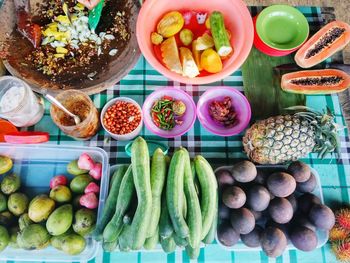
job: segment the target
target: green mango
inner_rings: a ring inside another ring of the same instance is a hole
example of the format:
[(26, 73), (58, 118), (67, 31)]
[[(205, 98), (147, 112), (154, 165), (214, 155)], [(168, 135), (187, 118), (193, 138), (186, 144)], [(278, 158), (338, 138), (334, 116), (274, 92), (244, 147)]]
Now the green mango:
[(87, 174), (89, 172), (88, 170), (84, 170), (79, 168), (77, 162), (78, 164), (78, 160), (74, 160), (70, 162), (67, 166), (67, 171), (68, 173), (73, 175), (75, 176), (83, 174)]
[(0, 212), (6, 211), (7, 209), (7, 199), (5, 195), (1, 193), (0, 194)]
[(65, 238), (69, 235), (73, 233), (73, 232), (70, 228), (68, 231), (63, 234), (56, 236), (52, 236), (51, 239), (51, 245), (55, 248), (59, 250), (63, 249), (62, 248), (62, 245)]
[(51, 235), (56, 236), (63, 234), (71, 227), (73, 219), (73, 209), (71, 204), (67, 204), (62, 206), (61, 206), (55, 210), (53, 212), (49, 217), (46, 223), (46, 227), (48, 231)]
[(86, 174), (82, 174), (77, 176), (72, 180), (70, 184), (70, 188), (72, 191), (73, 192), (79, 194), (83, 194), (86, 187), (89, 183), (93, 181), (91, 177), (90, 176)]
[(78, 210), (75, 214), (73, 225), (73, 230), (77, 233), (82, 236), (86, 236), (87, 234), (91, 233), (95, 226), (96, 222), (96, 213), (92, 210), (85, 208), (83, 208)]
[(15, 192), (20, 188), (21, 184), (19, 176), (18, 176), (15, 174), (9, 174), (11, 175), (6, 175), (1, 183), (1, 191), (5, 194), (9, 195)]
[(85, 249), (86, 245), (86, 243), (85, 238), (77, 234), (70, 234), (63, 239), (63, 242), (61, 247), (63, 252), (64, 252), (71, 255), (75, 255), (79, 254)]
[(50, 242), (50, 236), (46, 228), (39, 224), (32, 224), (27, 226), (18, 234), (17, 238), (17, 242), (20, 248), (27, 249), (25, 250), (42, 249), (46, 247), (47, 247)]
[(14, 222), (16, 220), (14, 220), (15, 218), (12, 213), (8, 211), (5, 211), (0, 213), (0, 225), (2, 225), (6, 227), (7, 227), (11, 226)]
[(25, 212), (28, 208), (29, 200), (27, 196), (25, 194), (21, 193), (14, 193), (9, 196), (7, 205), (10, 212), (16, 216), (19, 216)]
[(10, 237), (8, 232), (6, 228), (5, 227), (0, 225), (0, 251), (3, 251), (8, 245), (10, 241)]
[(59, 203), (63, 203), (68, 202), (72, 199), (72, 195), (70, 189), (66, 186), (62, 185), (58, 185), (50, 191), (50, 198), (54, 200)]
[(18, 220), (19, 229), (22, 230), (27, 226), (34, 223), (29, 217), (28, 213), (25, 213), (21, 215)]
[(29, 218), (33, 221), (37, 223), (41, 222), (47, 219), (55, 207), (55, 201), (50, 198), (46, 195), (41, 195), (37, 196), (31, 201), (29, 205), (28, 212)]

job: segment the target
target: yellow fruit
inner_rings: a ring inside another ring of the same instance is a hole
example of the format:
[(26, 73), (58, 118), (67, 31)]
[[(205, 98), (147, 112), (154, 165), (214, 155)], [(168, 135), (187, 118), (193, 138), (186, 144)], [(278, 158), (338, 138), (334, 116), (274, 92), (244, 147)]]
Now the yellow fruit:
[(170, 70), (177, 73), (182, 74), (182, 68), (180, 60), (179, 55), (177, 44), (174, 36), (173, 36), (163, 41), (160, 48), (164, 63), (167, 67)]
[(182, 43), (186, 46), (191, 44), (193, 40), (193, 34), (191, 30), (187, 29), (182, 29), (180, 32), (179, 36)]
[(173, 36), (179, 32), (182, 28), (184, 24), (184, 19), (181, 13), (180, 13), (176, 11), (172, 11), (164, 15), (162, 19), (159, 22), (157, 26), (157, 32), (166, 38)]
[(210, 17), (208, 17), (205, 22), (205, 25), (207, 29), (210, 29)]
[(205, 50), (201, 55), (201, 67), (210, 73), (217, 73), (221, 71), (222, 69), (222, 62), (220, 57), (217, 52), (210, 48), (210, 49)]
[[(0, 154), (0, 174), (3, 174), (7, 172), (12, 169), (13, 165), (13, 164), (12, 160), (9, 157), (5, 156), (1, 156)], [(0, 62), (1, 64), (1, 60)]]
[(197, 77), (195, 76), (199, 75), (199, 71), (191, 52), (190, 49), (189, 49), (185, 47), (181, 47), (180, 50), (180, 59), (182, 63), (183, 72), (183, 76), (186, 76), (192, 78)]
[(206, 49), (214, 47), (214, 42), (213, 38), (208, 34), (206, 33), (199, 37), (197, 38), (196, 47), (197, 50), (206, 50)]
[(200, 59), (202, 51), (200, 51), (196, 49), (197, 41), (198, 40), (194, 40), (192, 43), (192, 52), (194, 59), (199, 71), (203, 70), (202, 69), (200, 61)]
[(152, 44), (157, 45), (161, 44), (163, 41), (163, 36), (159, 34), (156, 32), (152, 32), (151, 35), (151, 40)]

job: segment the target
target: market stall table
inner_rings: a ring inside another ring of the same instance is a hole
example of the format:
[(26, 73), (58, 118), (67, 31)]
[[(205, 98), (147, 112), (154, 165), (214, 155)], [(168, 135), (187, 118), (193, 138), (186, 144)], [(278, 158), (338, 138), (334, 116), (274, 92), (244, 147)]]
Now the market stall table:
[[(217, 83), (213, 83), (209, 85), (197, 86), (185, 85), (169, 81), (152, 68), (142, 56), (132, 71), (115, 86), (99, 94), (92, 96), (92, 100), (100, 111), (107, 101), (115, 97), (122, 96), (130, 97), (142, 105), (147, 95), (159, 87), (171, 85), (178, 86), (187, 91), (197, 102), (200, 95), (207, 89), (213, 86), (228, 86), (243, 91), (242, 71), (238, 70), (230, 76)], [(240, 159), (246, 158), (241, 143), (242, 135), (227, 137), (220, 137), (213, 135), (204, 129), (197, 120), (193, 128), (183, 136), (173, 139), (166, 139), (155, 136), (143, 127), (141, 134), (145, 139), (161, 141), (169, 145), (171, 154), (176, 147), (182, 146), (187, 148), (192, 156), (196, 154), (202, 154), (212, 163), (215, 168), (221, 165), (230, 165)], [(311, 154), (302, 160), (317, 170), (320, 175), (323, 192), (326, 204), (333, 207), (343, 203), (349, 203), (348, 179), (350, 175), (350, 144), (347, 129), (340, 130), (341, 153), (339, 159), (329, 156), (322, 160), (318, 159), (316, 154)], [(118, 142), (114, 140), (102, 129), (90, 141), (78, 141), (66, 136), (53, 124), (49, 110), (49, 103), (45, 101), (45, 111), (43, 119), (29, 130), (47, 131), (51, 134), (49, 144), (58, 145), (74, 145), (97, 146), (106, 150), (110, 157), (110, 164), (129, 163), (129, 158), (123, 149), (128, 142)], [(168, 255), (161, 251), (154, 252), (104, 253), (100, 250), (96, 258), (89, 262), (190, 262), (185, 252), (179, 250), (174, 253)], [(267, 257), (263, 252), (257, 251), (232, 252), (224, 249), (217, 244), (213, 244), (201, 249), (198, 262), (270, 262), (274, 260)], [(328, 244), (323, 247), (308, 253), (297, 250), (286, 251), (281, 257), (277, 258), (275, 262), (322, 262), (326, 263), (337, 262)], [(334, 113), (337, 123), (341, 126), (346, 127), (337, 95), (329, 96), (308, 96), (306, 105), (322, 111), (327, 105)], [(320, 26), (323, 21), (320, 8), (312, 7), (299, 8), (307, 18), (311, 26)], [(260, 8), (251, 8), (252, 12), (256, 13)]]

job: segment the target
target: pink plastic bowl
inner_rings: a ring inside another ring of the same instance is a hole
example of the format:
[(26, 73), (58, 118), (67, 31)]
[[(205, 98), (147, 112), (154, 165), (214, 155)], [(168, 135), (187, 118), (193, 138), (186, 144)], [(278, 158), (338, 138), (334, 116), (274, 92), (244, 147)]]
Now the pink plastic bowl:
[[(146, 99), (144, 103), (142, 108), (144, 120), (144, 123), (148, 130), (157, 135), (164, 138), (172, 138), (180, 136), (184, 134), (193, 127), (194, 123), (196, 119), (196, 106), (191, 96), (184, 91), (178, 88), (170, 87), (161, 87), (149, 95)], [(176, 125), (173, 129), (169, 131), (158, 128), (154, 123), (151, 116), (151, 109), (155, 101), (159, 99), (165, 95), (184, 102), (186, 106), (186, 112), (182, 118), (183, 122), (181, 125)]]
[[(234, 88), (228, 87), (216, 87), (207, 90), (200, 98), (197, 104), (197, 115), (200, 122), (203, 126), (207, 130), (212, 133), (221, 136), (230, 136), (238, 134), (242, 132), (248, 125), (250, 121), (251, 117), (251, 108), (249, 103), (245, 96), (239, 91)], [(217, 100), (223, 100), (226, 96), (231, 97), (233, 106), (237, 114), (238, 124), (230, 128), (226, 128), (214, 121), (209, 114), (209, 105), (212, 101)]]
[[(159, 72), (171, 80), (189, 84), (206, 84), (218, 81), (230, 75), (241, 66), (248, 56), (252, 47), (254, 35), (254, 30), (251, 16), (246, 6), (242, 0), (146, 0), (141, 9), (138, 18), (136, 32), (138, 43), (142, 53), (150, 64)], [(225, 20), (225, 25), (232, 34), (231, 43), (234, 49), (234, 54), (228, 59), (223, 62), (223, 69), (221, 72), (207, 76), (192, 78), (185, 77), (179, 74), (172, 72), (164, 66), (155, 56), (150, 38), (151, 33), (155, 30), (157, 24), (161, 17), (166, 13), (175, 10), (220, 11), (224, 14)]]

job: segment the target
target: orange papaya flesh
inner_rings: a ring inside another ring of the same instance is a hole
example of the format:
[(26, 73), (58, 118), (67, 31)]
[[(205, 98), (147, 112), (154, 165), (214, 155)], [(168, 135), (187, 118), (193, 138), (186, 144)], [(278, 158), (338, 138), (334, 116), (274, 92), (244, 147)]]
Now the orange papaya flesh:
[(322, 28), (307, 41), (297, 52), (295, 56), (295, 60), (298, 65), (303, 68), (309, 68), (323, 61), (331, 56), (338, 51), (342, 50), (350, 41), (350, 25), (344, 22), (340, 21), (334, 21), (329, 23)]
[(285, 91), (292, 93), (307, 94), (311, 95), (324, 94), (330, 94), (340, 92), (346, 89), (350, 86), (350, 75), (340, 70), (332, 69), (326, 69), (322, 70), (311, 70), (294, 72), (282, 75), (281, 88)]

